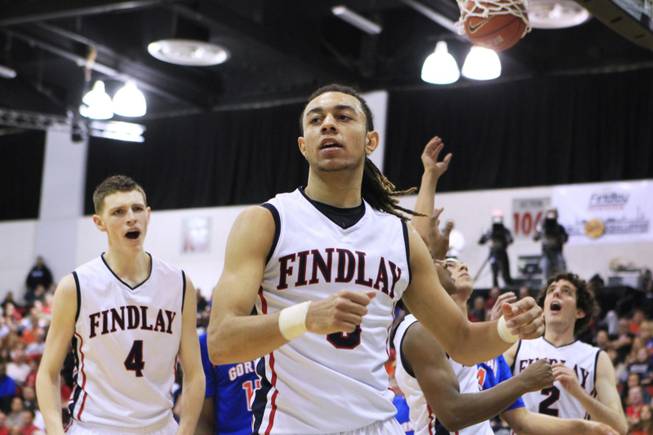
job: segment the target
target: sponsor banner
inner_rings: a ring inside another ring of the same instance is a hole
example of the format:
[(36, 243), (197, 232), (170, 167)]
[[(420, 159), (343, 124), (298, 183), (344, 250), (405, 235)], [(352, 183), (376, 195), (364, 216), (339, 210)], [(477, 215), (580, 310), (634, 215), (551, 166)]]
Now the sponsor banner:
[(531, 239), (544, 217), (546, 210), (550, 208), (551, 201), (551, 197), (528, 197), (526, 198), (514, 198), (512, 202), (512, 209), (513, 225), (512, 232), (515, 239)]
[(183, 254), (194, 253), (205, 253), (210, 252), (211, 230), (211, 223), (209, 217), (185, 217), (182, 222), (182, 242), (181, 251)]
[(635, 182), (623, 182), (592, 184), (558, 187), (553, 188), (553, 205), (558, 208), (560, 224), (564, 225), (570, 237), (569, 243), (582, 244), (601, 242), (625, 242), (648, 241), (653, 240), (653, 181), (637, 181)]

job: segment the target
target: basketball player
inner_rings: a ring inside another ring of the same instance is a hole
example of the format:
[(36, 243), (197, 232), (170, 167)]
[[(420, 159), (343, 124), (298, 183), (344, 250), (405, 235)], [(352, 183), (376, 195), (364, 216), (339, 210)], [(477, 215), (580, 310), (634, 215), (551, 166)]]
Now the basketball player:
[[(379, 139), (367, 103), (350, 88), (334, 85), (317, 90), (310, 98), (301, 116), (302, 136), (298, 138), (299, 149), (310, 165), (307, 186), (290, 193), (279, 195), (265, 204), (247, 209), (236, 219), (228, 240), (223, 273), (214, 292), (208, 346), (212, 363), (220, 364), (251, 360), (265, 355), (257, 367), (263, 383), (255, 398), (253, 432), (305, 434), (323, 433), (402, 434), (396, 419), (383, 362), (389, 357), (385, 352), (394, 304), (402, 299), (450, 354), (469, 365), (503, 352), (513, 336), (536, 337), (542, 330), (541, 315), (531, 298), (506, 307), (502, 322), (470, 324), (440, 286), (429, 254), (418, 234), (399, 217), (404, 210), (391, 195), (398, 192), (366, 157), (377, 147)], [(249, 315), (254, 303), (260, 315)]]
[(218, 434), (239, 435), (251, 435), (252, 419), (251, 405), (255, 391), (260, 387), (260, 381), (255, 372), (255, 362), (251, 361), (240, 363), (215, 366), (209, 361), (206, 335), (202, 334), (200, 338), (200, 346), (202, 361), (206, 382), (206, 389), (204, 403), (197, 430), (198, 435)]
[[(76, 362), (75, 388), (68, 407), (73, 422), (68, 434), (122, 434), (135, 433), (165, 435), (177, 433), (192, 435), (200, 412), (204, 385), (196, 328), (196, 298), (194, 286), (184, 272), (145, 252), (143, 246), (151, 213), (143, 189), (127, 176), (108, 177), (97, 187), (93, 195), (95, 210), (93, 221), (100, 231), (107, 233), (108, 249), (97, 258), (79, 267), (61, 281), (56, 291), (53, 304), (53, 316), (36, 382), (39, 403), (49, 434), (64, 434), (59, 389), (60, 372), (71, 338)], [(184, 374), (181, 415), (181, 424), (178, 429), (172, 413), (172, 384), (178, 355)]]
[[(488, 419), (500, 414), (515, 432), (521, 434), (551, 435), (566, 434), (617, 434), (613, 430), (603, 424), (576, 419), (562, 419), (531, 413), (525, 410), (519, 395), (551, 386), (554, 379), (552, 369), (548, 362), (540, 361), (531, 365), (519, 375), (500, 382), (501, 369), (509, 373), (508, 367), (502, 356), (480, 365), (465, 366), (450, 358), (435, 339), (412, 315), (408, 314), (397, 327), (394, 342), (398, 357), (395, 375), (399, 386), (406, 396), (410, 409), (411, 420), (416, 435), (454, 432), (460, 435), (489, 435), (493, 433)], [(473, 289), (473, 282), (464, 263), (454, 260), (448, 260), (443, 263), (450, 276), (442, 269), (438, 269), (441, 281), (462, 312), (466, 313), (468, 299)], [(491, 388), (481, 391), (483, 384)]]
[(519, 374), (537, 359), (548, 359), (554, 366), (554, 374), (557, 382), (551, 387), (538, 392), (531, 392), (523, 397), (528, 409), (534, 412), (568, 418), (584, 418), (588, 416), (593, 420), (605, 423), (622, 434), (627, 433), (627, 425), (617, 390), (614, 369), (607, 354), (596, 347), (581, 342), (575, 339), (589, 324), (595, 310), (595, 300), (585, 281), (574, 274), (566, 273), (551, 278), (538, 296), (538, 302), (544, 309), (546, 325), (545, 336), (532, 340), (521, 340), (505, 353), (506, 360), (512, 367), (514, 374)]

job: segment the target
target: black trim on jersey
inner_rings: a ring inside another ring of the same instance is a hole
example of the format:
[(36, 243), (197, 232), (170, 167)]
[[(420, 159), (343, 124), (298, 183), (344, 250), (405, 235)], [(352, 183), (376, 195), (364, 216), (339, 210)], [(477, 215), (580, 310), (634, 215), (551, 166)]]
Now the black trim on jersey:
[(106, 261), (104, 257), (104, 253), (101, 254), (101, 258), (103, 262), (109, 271), (113, 274), (116, 279), (131, 290), (135, 290), (136, 289), (147, 282), (151, 276), (153, 267), (153, 260), (151, 254), (145, 252), (150, 258), (150, 268), (147, 277), (140, 283), (133, 287), (123, 281), (111, 268)]
[(72, 420), (74, 417), (74, 410), (80, 395), (83, 389), (77, 383), (78, 379), (80, 366), (79, 365), (79, 360), (77, 346), (77, 338), (73, 335), (72, 342), (72, 350), (74, 361), (74, 371), (73, 380), (74, 392), (73, 396), (69, 401), (68, 405), (68, 409)]
[(519, 352), (521, 347), (522, 342), (521, 338), (518, 342), (517, 348), (511, 364), (510, 367), (511, 372), (515, 375), (515, 367)]
[(406, 329), (401, 339), (400, 347), (399, 352), (399, 356), (401, 359), (402, 364), (406, 372), (412, 377), (416, 379), (414, 372), (411, 365), (405, 357), (403, 350), (403, 342), (408, 332), (414, 325), (418, 323), (417, 320), (410, 325)]
[(596, 385), (597, 371), (599, 354), (600, 354), (602, 350), (600, 349), (598, 349), (596, 353), (594, 365), (594, 372), (593, 376), (594, 380), (594, 389), (596, 392)]
[(319, 212), (341, 228), (345, 230), (354, 226), (365, 216), (366, 210), (365, 205), (363, 200), (361, 200), (361, 204), (355, 207), (345, 208), (337, 207), (314, 200), (307, 196), (302, 185), (298, 189), (304, 198)]
[(75, 283), (76, 289), (77, 306), (76, 308), (75, 321), (76, 323), (79, 317), (81, 306), (81, 292), (79, 280), (78, 276), (75, 270), (72, 273)]
[(254, 418), (252, 434), (258, 435), (262, 424), (267, 402), (267, 396), (272, 386), (265, 374), (265, 357), (261, 357), (256, 367), (256, 372), (261, 380), (261, 387), (256, 391), (254, 401), (252, 405), (252, 413)]
[(547, 343), (554, 347), (554, 348), (559, 349), (573, 344), (578, 341), (578, 339), (574, 339), (572, 342), (558, 346), (550, 342), (543, 336), (542, 335), (542, 339)]
[(410, 257), (410, 249), (408, 232), (406, 220), (402, 219), (401, 218), (401, 222), (404, 239), (405, 248), (406, 254), (406, 258), (408, 270), (408, 285), (410, 285), (412, 278), (411, 266)]
[(270, 211), (273, 217), (275, 225), (274, 237), (273, 242), (268, 253), (266, 257), (266, 265), (271, 258), (273, 253), (276, 248), (280, 235), (280, 230), (281, 226), (280, 217), (279, 213), (275, 206), (269, 203), (264, 203), (260, 206)]
[(182, 272), (182, 280), (183, 284), (182, 291), (182, 302), (181, 309), (183, 315), (184, 306), (185, 302), (186, 286), (186, 280), (185, 273), (182, 269), (181, 274)]

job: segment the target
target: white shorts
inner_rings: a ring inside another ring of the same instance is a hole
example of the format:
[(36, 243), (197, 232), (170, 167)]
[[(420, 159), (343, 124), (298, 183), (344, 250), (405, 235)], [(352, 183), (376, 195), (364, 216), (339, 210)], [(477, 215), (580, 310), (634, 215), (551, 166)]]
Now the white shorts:
[(175, 420), (171, 417), (165, 426), (152, 430), (134, 430), (130, 431), (123, 428), (112, 428), (105, 426), (95, 425), (75, 420), (65, 433), (69, 435), (115, 435), (128, 433), (154, 435), (175, 435), (178, 429), (178, 425)]
[(392, 418), (387, 420), (373, 423), (369, 425), (352, 431), (341, 432), (336, 435), (405, 435), (405, 432), (395, 418)]

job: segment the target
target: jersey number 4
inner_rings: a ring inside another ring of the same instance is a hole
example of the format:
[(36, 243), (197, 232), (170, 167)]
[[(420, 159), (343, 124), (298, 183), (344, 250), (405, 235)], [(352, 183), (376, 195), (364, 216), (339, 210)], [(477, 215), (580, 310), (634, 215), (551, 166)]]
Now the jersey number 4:
[(142, 369), (143, 371), (145, 364), (143, 357), (143, 340), (135, 340), (130, 351), (124, 362), (125, 369), (129, 371), (134, 371), (136, 377), (142, 377), (143, 375)]
[(327, 339), (335, 348), (342, 349), (353, 349), (359, 345), (361, 341), (361, 328), (359, 324), (354, 331), (350, 333), (343, 332), (333, 333), (327, 335)]
[(554, 386), (541, 390), (541, 394), (549, 396), (540, 403), (539, 408), (539, 413), (558, 417), (559, 413), (558, 409), (551, 408), (551, 406), (558, 401), (560, 397), (560, 393), (559, 389)]

